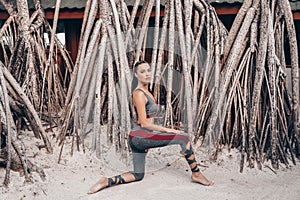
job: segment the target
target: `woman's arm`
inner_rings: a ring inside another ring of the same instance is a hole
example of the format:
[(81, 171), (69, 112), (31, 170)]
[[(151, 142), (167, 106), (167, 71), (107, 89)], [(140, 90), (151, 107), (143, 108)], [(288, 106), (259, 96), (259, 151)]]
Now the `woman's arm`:
[(174, 129), (168, 128), (154, 124), (152, 119), (151, 118), (147, 118), (146, 110), (145, 106), (146, 108), (147, 99), (142, 91), (138, 90), (136, 90), (133, 94), (133, 101), (137, 111), (138, 116), (138, 120), (141, 126), (142, 127), (151, 130), (155, 131), (172, 133), (176, 134), (181, 133), (181, 131)]

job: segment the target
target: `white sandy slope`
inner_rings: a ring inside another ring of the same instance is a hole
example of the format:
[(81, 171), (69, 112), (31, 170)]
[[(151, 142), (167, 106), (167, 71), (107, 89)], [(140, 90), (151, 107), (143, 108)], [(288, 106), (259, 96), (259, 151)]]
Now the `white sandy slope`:
[(44, 150), (39, 151), (37, 146), (43, 143), (33, 138), (30, 133), (26, 133), (22, 138), (27, 148), (27, 154), (30, 159), (44, 168), (47, 180), (43, 182), (36, 173), (33, 173), (34, 184), (24, 184), (24, 178), (19, 176), (18, 172), (11, 172), (11, 183), (8, 189), (2, 186), (5, 174), (5, 169), (0, 167), (0, 200), (90, 200), (136, 200), (192, 200), (197, 199), (220, 200), (258, 199), (283, 200), (300, 200), (300, 162), (297, 160), (297, 165), (293, 165), (288, 169), (282, 164), (280, 164), (280, 169), (275, 172), (265, 165), (261, 171), (256, 168), (252, 169), (246, 166), (243, 173), (239, 173), (239, 154), (236, 149), (229, 152), (225, 150), (220, 154), (217, 162), (213, 162), (207, 161), (199, 148), (196, 155), (199, 162), (202, 166), (200, 167), (205, 176), (215, 182), (215, 186), (207, 187), (191, 182), (190, 177), (191, 173), (185, 160), (179, 153), (179, 146), (166, 147), (154, 150), (150, 150), (147, 156), (147, 171), (145, 177), (141, 182), (137, 182), (110, 187), (92, 195), (88, 195), (87, 192), (92, 185), (103, 175), (110, 176), (118, 174), (132, 169), (129, 159), (128, 165), (123, 164), (117, 155), (109, 151), (103, 155), (103, 159), (97, 159), (94, 154), (87, 149), (85, 153), (75, 151), (72, 157), (70, 154), (70, 138), (68, 138), (63, 154), (61, 164), (57, 163), (60, 148), (53, 138), (52, 142), (54, 149), (54, 154), (46, 154)]

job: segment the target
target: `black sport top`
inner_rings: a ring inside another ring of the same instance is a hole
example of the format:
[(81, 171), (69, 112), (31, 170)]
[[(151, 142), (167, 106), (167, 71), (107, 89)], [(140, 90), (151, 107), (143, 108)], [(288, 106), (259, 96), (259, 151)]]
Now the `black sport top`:
[(157, 104), (156, 103), (143, 89), (139, 88), (138, 88), (135, 90), (139, 90), (143, 92), (147, 99), (147, 102), (145, 106), (146, 108), (146, 112), (147, 118), (150, 118), (155, 116), (158, 110)]

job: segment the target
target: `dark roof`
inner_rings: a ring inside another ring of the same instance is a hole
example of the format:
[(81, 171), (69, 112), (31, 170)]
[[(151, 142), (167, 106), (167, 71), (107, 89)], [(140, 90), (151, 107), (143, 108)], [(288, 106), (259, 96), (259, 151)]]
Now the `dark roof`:
[[(77, 9), (81, 9), (85, 7), (87, 0), (61, 0), (61, 4), (60, 7), (62, 8)], [(54, 0), (41, 0), (41, 3), (44, 9), (55, 8), (56, 1)]]
[[(61, 0), (61, 5), (59, 6), (63, 9), (81, 9), (85, 8), (85, 7), (87, 0)], [(41, 4), (44, 9), (54, 9), (56, 4), (56, 0), (40, 0)], [(33, 4), (33, 0), (28, 0), (29, 7), (32, 8), (33, 8), (34, 2)], [(0, 2), (0, 10), (4, 10), (4, 8), (2, 4)], [(9, 1), (14, 2), (14, 6), (16, 1), (17, 0), (11, 0)]]
[[(231, 4), (238, 3), (240, 4), (244, 2), (244, 0), (208, 0), (209, 3), (219, 4), (226, 3)], [(300, 0), (289, 0), (291, 7), (292, 11), (300, 11)]]
[[(207, 2), (215, 4), (215, 5), (220, 4), (241, 4), (245, 1), (243, 0), (207, 0)], [(291, 9), (294, 11), (300, 11), (300, 0), (288, 0), (290, 1)], [(125, 2), (126, 2), (128, 6), (133, 6), (135, 2), (135, 0), (125, 0)], [(144, 0), (141, 0), (140, 3), (140, 5), (142, 5), (144, 4)], [(164, 5), (165, 1), (163, 0), (161, 0), (161, 4)]]
[[(219, 4), (241, 4), (245, 1), (243, 0), (207, 0), (208, 3)], [(299, 10), (300, 12), (300, 0), (289, 0), (291, 5), (291, 9), (294, 11), (295, 11)], [(136, 0), (125, 0), (125, 1), (128, 6), (133, 6), (135, 1)], [(140, 4), (144, 4), (144, 0), (141, 0), (140, 3)], [(164, 1), (161, 1), (161, 4), (164, 5)]]
[[(86, 1), (87, 0), (61, 0), (61, 6), (59, 6), (63, 9), (82, 9), (85, 7)], [(223, 3), (230, 4), (239, 4), (243, 3), (243, 0), (207, 0), (207, 2), (215, 4), (215, 5), (220, 4), (225, 4)], [(56, 1), (54, 0), (40, 0), (42, 5), (44, 9), (50, 9), (55, 8)], [(293, 11), (300, 11), (300, 0), (289, 0)], [(129, 6), (133, 6), (135, 1), (136, 0), (125, 0), (126, 4)], [(29, 5), (33, 5), (33, 0), (28, 0), (29, 4)], [(144, 4), (144, 0), (140, 0), (140, 5), (142, 5)], [(0, 4), (0, 10), (4, 10), (4, 9), (1, 3)], [(161, 4), (164, 5), (165, 0), (161, 0)], [(17, 1), (15, 0), (10, 0), (13, 1)]]

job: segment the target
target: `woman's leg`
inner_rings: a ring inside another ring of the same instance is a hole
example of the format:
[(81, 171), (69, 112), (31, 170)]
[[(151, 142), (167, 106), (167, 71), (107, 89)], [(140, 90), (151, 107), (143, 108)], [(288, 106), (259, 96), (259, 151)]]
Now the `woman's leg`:
[[(106, 177), (101, 177), (99, 181), (92, 186), (89, 191), (88, 194), (92, 194), (97, 192), (107, 187), (108, 187), (119, 184), (128, 183), (136, 181), (140, 181), (143, 179), (145, 170), (145, 158), (146, 154), (145, 150), (141, 151), (137, 150), (133, 147), (132, 148), (133, 161), (134, 171), (132, 172), (128, 172), (108, 178)], [(129, 144), (131, 145), (130, 141)]]
[(162, 147), (170, 145), (179, 144), (181, 147), (184, 152), (186, 150), (186, 146), (189, 142), (190, 141), (189, 137), (187, 133), (179, 134), (165, 133), (148, 131), (147, 129), (143, 129), (141, 128), (134, 131), (133, 130), (129, 136), (129, 137), (133, 147), (141, 150), (159, 147)]
[(88, 193), (88, 194), (92, 194), (97, 192), (107, 187), (109, 187), (118, 184), (127, 183), (132, 182), (136, 180), (134, 175), (132, 173), (128, 172), (127, 172), (120, 175), (114, 176), (110, 178), (105, 177), (101, 177), (99, 181), (94, 184), (90, 189)]
[(139, 149), (143, 148), (146, 149), (166, 146), (175, 144), (179, 144), (181, 146), (182, 152), (183, 152), (192, 172), (192, 180), (195, 182), (208, 186), (212, 185), (213, 183), (205, 178), (200, 171), (197, 165), (197, 162), (191, 145), (189, 136), (187, 133), (177, 134), (150, 132), (152, 131), (143, 130), (139, 129), (131, 133), (130, 137), (133, 142), (134, 147)]
[(190, 142), (186, 145), (186, 150), (184, 153), (184, 155), (189, 165), (192, 172), (192, 176), (191, 177), (193, 182), (199, 183), (206, 186), (210, 186), (214, 184), (212, 181), (210, 181), (201, 173), (199, 167), (198, 169), (197, 161), (196, 161), (194, 153), (191, 145)]

